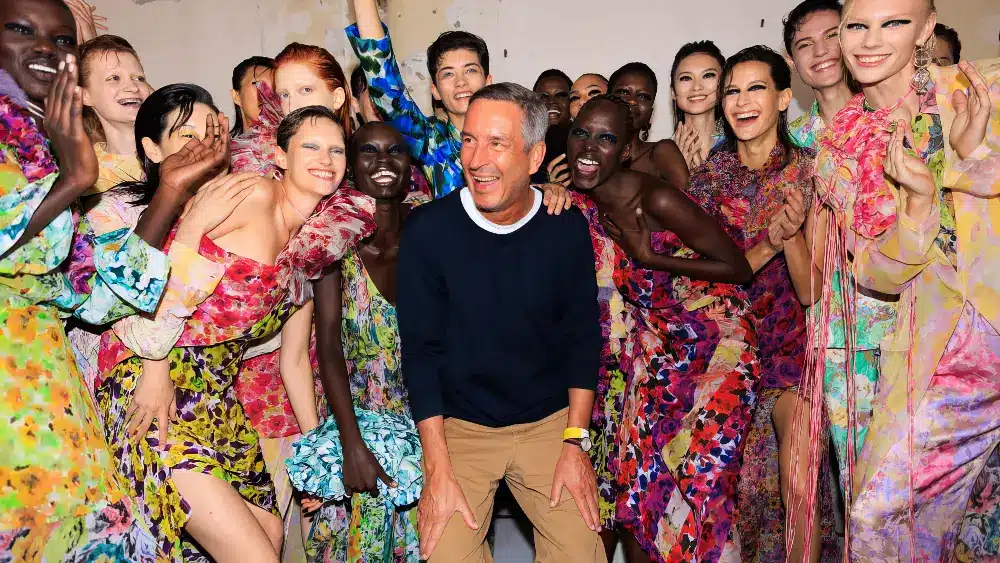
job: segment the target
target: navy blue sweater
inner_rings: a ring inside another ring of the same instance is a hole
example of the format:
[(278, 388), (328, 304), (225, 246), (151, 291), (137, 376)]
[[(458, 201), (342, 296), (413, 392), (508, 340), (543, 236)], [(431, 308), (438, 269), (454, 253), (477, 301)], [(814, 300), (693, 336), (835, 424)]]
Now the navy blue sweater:
[(569, 388), (596, 389), (601, 343), (594, 256), (586, 220), (575, 208), (552, 217), (543, 208), (515, 231), (501, 235), (487, 230), (475, 222), (462, 204), (462, 189), (414, 210), (403, 229), (398, 266), (397, 306), (402, 350), (402, 370), (408, 385), (411, 410), (415, 421), (443, 415), (491, 427), (536, 422), (567, 407)]

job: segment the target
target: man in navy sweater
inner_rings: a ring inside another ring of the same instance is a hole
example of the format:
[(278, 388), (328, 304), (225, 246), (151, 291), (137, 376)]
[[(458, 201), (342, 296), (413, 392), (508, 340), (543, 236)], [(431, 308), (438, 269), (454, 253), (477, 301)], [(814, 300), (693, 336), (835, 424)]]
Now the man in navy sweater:
[(432, 563), (492, 561), (485, 541), (499, 480), (504, 479), (534, 526), (537, 562), (605, 563), (606, 559), (600, 539), (596, 480), (589, 456), (589, 423), (597, 380), (601, 340), (593, 250), (586, 221), (575, 208), (556, 216), (540, 211), (543, 195), (530, 184), (530, 175), (538, 170), (545, 153), (547, 110), (539, 97), (521, 86), (505, 83), (485, 87), (472, 98), (462, 132), (461, 160), (468, 186), (413, 211), (403, 232), (399, 257), (398, 310), (403, 362), (413, 417), (417, 422), (424, 453), (424, 485), (418, 520), (421, 555)]

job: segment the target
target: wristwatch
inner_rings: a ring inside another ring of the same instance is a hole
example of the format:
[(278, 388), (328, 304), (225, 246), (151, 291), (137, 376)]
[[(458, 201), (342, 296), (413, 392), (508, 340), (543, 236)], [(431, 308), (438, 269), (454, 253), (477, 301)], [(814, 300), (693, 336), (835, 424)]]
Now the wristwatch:
[(582, 451), (589, 452), (592, 447), (592, 443), (588, 429), (580, 428), (570, 427), (565, 429), (563, 435), (563, 442), (571, 444), (580, 447)]

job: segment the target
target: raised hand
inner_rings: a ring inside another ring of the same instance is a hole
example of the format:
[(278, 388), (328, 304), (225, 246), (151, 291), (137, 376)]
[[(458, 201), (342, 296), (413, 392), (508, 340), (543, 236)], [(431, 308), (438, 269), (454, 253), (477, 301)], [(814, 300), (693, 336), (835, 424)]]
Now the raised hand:
[[(956, 114), (949, 136), (950, 145), (961, 159), (965, 159), (982, 144), (985, 138), (987, 128), (995, 100), (991, 100), (989, 88), (984, 77), (970, 62), (962, 60), (957, 67), (965, 74), (971, 85), (969, 94), (960, 90), (953, 94), (952, 101)], [(994, 83), (993, 88), (1000, 91), (998, 84)]]
[(77, 39), (80, 44), (87, 41), (99, 35), (108, 31), (106, 23), (106, 18), (95, 13), (96, 7), (91, 5), (83, 0), (65, 0), (66, 5), (70, 8), (75, 20), (77, 32)]
[(199, 185), (229, 167), (229, 142), (228, 119), (221, 113), (217, 115), (211, 114), (206, 118), (206, 133), (202, 140), (192, 139), (178, 152), (166, 158), (160, 165), (160, 189), (165, 188), (172, 190), (178, 197), (185, 201)]
[(912, 196), (929, 198), (935, 195), (937, 188), (931, 171), (921, 159), (907, 152), (904, 146), (903, 140), (910, 131), (909, 126), (905, 121), (900, 120), (891, 135), (887, 148), (887, 154), (884, 166), (885, 173)]
[(653, 252), (651, 238), (651, 232), (641, 208), (637, 208), (635, 213), (638, 225), (638, 229), (623, 229), (607, 214), (601, 215), (601, 224), (609, 238), (640, 264), (644, 265), (649, 262), (649, 257)]
[(794, 187), (788, 187), (784, 189), (786, 203), (783, 209), (787, 220), (790, 231), (784, 238), (786, 240), (790, 238), (800, 231), (806, 219), (807, 214), (805, 202), (805, 197), (801, 190)]
[(571, 182), (571, 177), (566, 154), (561, 154), (550, 162), (547, 168), (549, 183), (557, 184), (563, 187), (568, 187)]
[(237, 174), (231, 174), (214, 179), (202, 186), (188, 204), (187, 211), (182, 215), (176, 238), (188, 245), (197, 248), (202, 238), (231, 216), (236, 207), (245, 200), (264, 179), (256, 171)]
[(678, 126), (675, 141), (680, 149), (690, 170), (692, 170), (701, 164), (703, 160), (701, 152), (701, 147), (700, 136), (693, 126), (689, 126), (682, 122)]
[(97, 181), (99, 169), (95, 151), (84, 127), (82, 115), (82, 94), (78, 82), (79, 68), (73, 55), (68, 55), (65, 61), (60, 62), (56, 78), (51, 87), (45, 101), (45, 114), (43, 122), (46, 133), (52, 144), (60, 169), (60, 177), (74, 191), (82, 191), (90, 187)]

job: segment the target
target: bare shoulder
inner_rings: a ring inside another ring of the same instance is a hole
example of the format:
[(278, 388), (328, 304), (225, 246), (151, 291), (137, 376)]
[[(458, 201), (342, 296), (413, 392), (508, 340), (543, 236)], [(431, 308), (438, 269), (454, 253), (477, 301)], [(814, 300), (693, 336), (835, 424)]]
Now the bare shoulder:
[(253, 191), (241, 202), (235, 208), (230, 216), (212, 232), (217, 236), (221, 236), (251, 224), (262, 225), (264, 218), (272, 216), (276, 205), (278, 201), (277, 194), (280, 189), (276, 180), (269, 178), (262, 178), (260, 182), (254, 186)]

